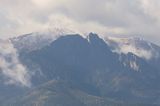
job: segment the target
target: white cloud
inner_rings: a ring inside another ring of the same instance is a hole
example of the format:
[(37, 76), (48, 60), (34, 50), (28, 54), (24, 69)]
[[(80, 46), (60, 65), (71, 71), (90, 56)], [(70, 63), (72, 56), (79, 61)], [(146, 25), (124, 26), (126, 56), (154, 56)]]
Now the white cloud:
[(18, 55), (16, 50), (13, 46), (11, 42), (10, 44), (10, 41), (0, 41), (0, 52), (1, 50), (0, 55), (0, 73), (1, 75), (4, 79), (4, 83), (7, 84), (13, 84), (17, 85), (30, 87), (31, 85), (30, 80), (30, 76), (27, 70), (26, 71), (26, 67), (21, 64), (18, 58)]
[(81, 22), (83, 23), (80, 23), (75, 20), (71, 19), (71, 18), (61, 14), (53, 14), (55, 15), (51, 15), (48, 20), (49, 20), (47, 24), (45, 25), (45, 29), (47, 29), (51, 30), (55, 28), (59, 28), (71, 31), (72, 32), (78, 33), (83, 35), (86, 34), (90, 33), (91, 32), (95, 32), (99, 34), (104, 35), (107, 33), (105, 32), (109, 33), (113, 33), (117, 34), (121, 33), (121, 34), (126, 32), (126, 30), (122, 28), (118, 27), (113, 28), (104, 26), (96, 22), (92, 21), (88, 21), (85, 23)]
[(44, 29), (49, 23), (54, 24), (55, 21), (51, 21), (51, 17), (53, 17), (57, 14), (61, 14), (61, 18), (64, 16), (68, 18), (75, 23), (69, 23), (82, 31), (86, 30), (95, 32), (106, 33), (110, 35), (126, 35), (128, 36), (141, 35), (147, 39), (150, 39), (159, 43), (159, 41), (160, 15), (158, 11), (160, 6), (159, 0), (132, 0), (134, 1), (128, 0), (101, 0), (101, 2), (98, 0), (11, 0), (0, 0), (0, 5), (1, 9), (0, 14), (0, 22), (5, 24), (0, 24), (0, 37), (9, 37), (14, 35), (18, 35), (38, 31)]
[[(41, 10), (44, 9), (44, 10), (53, 9), (54, 7), (54, 9), (59, 7), (60, 6), (64, 6), (65, 3), (70, 3), (66, 0), (30, 0), (32, 4), (33, 3), (36, 7), (37, 8)], [(70, 0), (70, 1), (71, 1), (72, 0)]]
[(160, 1), (158, 0), (152, 0), (152, 2), (149, 0), (141, 0), (140, 3), (141, 1), (141, 6), (145, 14), (147, 14), (153, 18), (159, 20), (160, 20), (160, 13), (156, 10), (159, 10), (160, 8)]
[[(151, 43), (145, 42), (147, 46), (148, 44), (149, 48), (149, 49), (144, 48), (140, 43), (141, 43), (138, 39), (138, 42), (136, 39), (132, 38), (128, 39), (130, 38), (120, 38), (108, 37), (108, 42), (114, 43), (113, 42), (117, 44), (113, 46), (115, 46), (113, 50), (113, 52), (119, 53), (119, 54), (123, 53), (124, 54), (133, 53), (135, 55), (145, 59), (148, 60), (152, 58), (157, 58), (158, 54), (155, 53), (157, 53), (155, 49), (153, 48), (152, 47), (150, 44)], [(142, 42), (144, 42), (143, 40)]]
[(120, 52), (126, 54), (130, 53), (129, 52), (134, 54), (138, 56), (148, 60), (152, 58), (153, 54), (152, 56), (152, 51), (142, 49), (141, 47), (141, 49), (136, 47), (132, 45), (127, 46), (125, 45), (124, 45), (120, 47)]

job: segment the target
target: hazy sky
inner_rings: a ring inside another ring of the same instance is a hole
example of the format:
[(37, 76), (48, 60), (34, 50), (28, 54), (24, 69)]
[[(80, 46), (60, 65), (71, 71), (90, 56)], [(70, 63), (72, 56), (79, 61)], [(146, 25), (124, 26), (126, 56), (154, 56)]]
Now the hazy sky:
[(0, 38), (5, 38), (23, 34), (42, 30), (47, 29), (52, 29), (56, 26), (69, 28), (75, 30), (82, 32), (91, 32), (89, 31), (96, 32), (102, 34), (106, 36), (110, 35), (123, 36), (139, 36), (156, 43), (160, 44), (160, 4), (160, 0), (0, 0)]

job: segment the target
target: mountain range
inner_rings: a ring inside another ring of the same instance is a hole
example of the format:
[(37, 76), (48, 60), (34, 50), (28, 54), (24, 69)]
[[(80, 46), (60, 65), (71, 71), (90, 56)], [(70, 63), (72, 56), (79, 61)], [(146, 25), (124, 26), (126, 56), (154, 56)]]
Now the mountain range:
[(160, 68), (159, 64), (160, 60), (160, 47), (157, 45), (139, 38), (132, 38), (104, 37), (95, 33), (90, 33), (87, 35), (83, 35), (75, 33), (70, 33), (66, 31), (56, 29), (55, 32), (43, 32), (32, 33), (5, 40), (0, 40), (0, 71), (1, 69), (0, 78), (0, 105), (3, 106), (73, 106), (160, 106), (160, 87), (159, 83), (160, 79)]

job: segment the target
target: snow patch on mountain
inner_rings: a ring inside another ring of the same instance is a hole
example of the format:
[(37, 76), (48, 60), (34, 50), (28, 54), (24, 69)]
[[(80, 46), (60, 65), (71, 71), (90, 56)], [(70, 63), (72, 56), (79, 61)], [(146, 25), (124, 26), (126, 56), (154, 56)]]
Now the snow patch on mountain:
[(76, 34), (76, 32), (70, 30), (66, 28), (67, 29), (56, 27), (52, 29), (50, 29), (46, 31), (37, 32), (28, 34), (13, 38), (10, 39), (14, 45), (16, 49), (17, 47), (18, 51), (23, 52), (21, 51), (25, 52), (29, 52), (40, 49), (48, 45), (58, 38), (65, 35)]
[(130, 61), (129, 65), (130, 67), (131, 68), (136, 71), (139, 71), (139, 67), (137, 63), (134, 61)]

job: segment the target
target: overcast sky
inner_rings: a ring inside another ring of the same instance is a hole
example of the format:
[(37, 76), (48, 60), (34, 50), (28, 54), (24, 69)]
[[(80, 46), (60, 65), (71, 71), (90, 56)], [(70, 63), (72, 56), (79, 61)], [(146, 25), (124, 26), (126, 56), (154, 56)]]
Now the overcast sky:
[(127, 36), (131, 37), (134, 36), (141, 37), (145, 39), (149, 40), (158, 44), (160, 44), (160, 4), (160, 0), (0, 0), (0, 38), (5, 38), (32, 32), (34, 32), (46, 29), (51, 29), (56, 26), (65, 27), (82, 32), (96, 32), (103, 35), (108, 36)]

